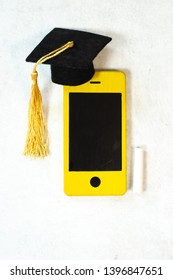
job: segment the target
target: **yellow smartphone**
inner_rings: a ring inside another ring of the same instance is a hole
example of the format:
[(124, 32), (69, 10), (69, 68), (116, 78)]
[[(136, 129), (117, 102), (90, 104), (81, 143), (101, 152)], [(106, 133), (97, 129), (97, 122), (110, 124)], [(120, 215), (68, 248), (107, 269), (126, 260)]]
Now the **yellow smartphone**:
[(111, 70), (112, 71), (96, 71), (92, 79), (86, 83), (78, 86), (64, 86), (64, 190), (65, 194), (72, 196), (90, 196), (123, 195), (126, 191), (126, 112), (125, 89), (125, 75), (123, 72)]

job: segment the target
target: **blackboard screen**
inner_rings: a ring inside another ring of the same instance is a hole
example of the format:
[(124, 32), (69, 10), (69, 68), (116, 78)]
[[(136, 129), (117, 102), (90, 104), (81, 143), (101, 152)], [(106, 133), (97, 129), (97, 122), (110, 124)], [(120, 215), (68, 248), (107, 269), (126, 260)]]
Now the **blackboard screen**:
[(96, 93), (69, 93), (69, 171), (120, 171), (122, 168), (122, 132), (121, 121), (122, 113), (121, 115), (122, 108), (121, 93)]

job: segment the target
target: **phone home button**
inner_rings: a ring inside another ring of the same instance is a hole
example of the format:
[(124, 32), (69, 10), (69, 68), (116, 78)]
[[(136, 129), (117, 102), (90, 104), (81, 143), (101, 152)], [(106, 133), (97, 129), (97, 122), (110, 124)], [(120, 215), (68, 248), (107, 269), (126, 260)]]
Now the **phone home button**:
[(101, 181), (98, 177), (92, 177), (90, 181), (91, 186), (94, 187), (98, 187), (100, 185)]

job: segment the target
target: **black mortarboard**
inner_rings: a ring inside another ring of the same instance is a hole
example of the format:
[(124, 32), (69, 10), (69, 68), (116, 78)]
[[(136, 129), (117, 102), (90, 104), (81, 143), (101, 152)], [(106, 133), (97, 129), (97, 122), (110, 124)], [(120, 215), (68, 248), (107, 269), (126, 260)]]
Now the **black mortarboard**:
[(64, 52), (57, 56), (45, 61), (43, 63), (51, 65), (51, 76), (54, 83), (65, 85), (78, 85), (86, 82), (91, 79), (94, 74), (94, 69), (92, 61), (97, 55), (111, 40), (111, 38), (106, 36), (96, 34), (82, 31), (70, 30), (71, 29), (54, 28), (36, 47), (26, 59), (26, 61), (31, 62), (37, 62), (40, 58), (44, 56), (65, 44), (69, 41), (74, 41), (74, 46), (68, 49)]

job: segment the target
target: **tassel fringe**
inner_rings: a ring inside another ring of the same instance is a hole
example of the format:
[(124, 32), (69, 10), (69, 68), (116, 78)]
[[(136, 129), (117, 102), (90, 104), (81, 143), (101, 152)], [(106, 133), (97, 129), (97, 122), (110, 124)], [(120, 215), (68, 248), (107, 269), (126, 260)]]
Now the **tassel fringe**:
[(42, 99), (40, 91), (38, 86), (37, 79), (38, 74), (35, 70), (31, 75), (33, 83), (32, 85), (30, 103), (29, 101), (28, 118), (28, 129), (25, 147), (24, 150), (24, 154), (25, 156), (29, 156), (33, 158), (39, 157), (43, 158), (48, 155), (49, 151), (48, 144), (48, 132), (44, 117), (42, 105)]

